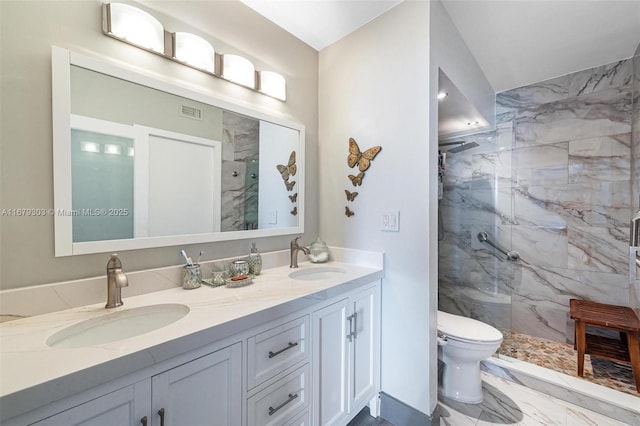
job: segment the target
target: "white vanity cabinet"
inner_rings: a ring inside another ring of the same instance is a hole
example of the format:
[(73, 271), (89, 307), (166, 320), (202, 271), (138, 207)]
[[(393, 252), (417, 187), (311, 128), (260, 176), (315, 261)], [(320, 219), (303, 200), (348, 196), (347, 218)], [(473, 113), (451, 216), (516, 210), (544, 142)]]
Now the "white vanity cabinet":
[[(60, 399), (52, 398), (50, 404), (35, 406), (18, 416), (2, 420), (3, 426), (26, 425), (103, 425), (158, 426), (193, 425), (274, 426), (345, 425), (370, 402), (373, 413), (377, 413), (377, 394), (379, 387), (380, 280), (354, 280), (335, 285), (326, 291), (317, 292), (289, 301), (293, 306), (278, 305), (271, 311), (258, 313), (257, 317), (241, 316), (233, 326), (223, 323), (231, 332), (223, 331), (221, 339), (198, 340), (192, 335), (184, 336), (188, 344), (199, 343), (192, 351), (182, 352), (124, 376)], [(182, 343), (177, 340), (169, 340), (158, 350), (161, 354)], [(203, 335), (216, 335), (216, 328), (202, 330)], [(94, 373), (87, 371), (85, 378)]]
[(312, 318), (314, 341), (312, 364), (313, 368), (313, 425), (328, 425), (343, 424), (351, 414), (360, 410), (376, 395), (378, 372), (379, 316), (377, 312), (379, 303), (379, 286), (372, 286), (314, 312)]
[(280, 320), (267, 325), (267, 330), (247, 338), (247, 425), (258, 425), (262, 426), (287, 424), (297, 418), (301, 411), (308, 411), (310, 406), (309, 397), (310, 380), (309, 361), (309, 349), (310, 345), (309, 330), (310, 315), (306, 314), (290, 321)]
[(237, 425), (241, 424), (242, 403), (242, 356), (241, 343), (234, 345), (197, 359), (152, 377), (151, 425)]
[(237, 343), (233, 345), (186, 363), (142, 381), (91, 400), (35, 423), (37, 426), (113, 425), (150, 426), (177, 425), (237, 425), (241, 424), (242, 404), (241, 344)]
[(39, 426), (71, 426), (90, 425), (103, 426), (120, 425), (139, 426), (143, 424), (142, 419), (146, 418), (147, 425), (150, 425), (151, 389), (150, 379), (145, 381), (117, 390), (32, 424)]

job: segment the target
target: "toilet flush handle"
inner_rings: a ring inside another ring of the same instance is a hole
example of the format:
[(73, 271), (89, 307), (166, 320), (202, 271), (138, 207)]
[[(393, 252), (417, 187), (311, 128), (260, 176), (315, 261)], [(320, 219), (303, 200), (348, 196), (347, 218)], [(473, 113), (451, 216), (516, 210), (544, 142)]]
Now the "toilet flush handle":
[(438, 332), (437, 338), (437, 342), (438, 346), (443, 346), (447, 345), (448, 341), (447, 336), (443, 334), (439, 333)]

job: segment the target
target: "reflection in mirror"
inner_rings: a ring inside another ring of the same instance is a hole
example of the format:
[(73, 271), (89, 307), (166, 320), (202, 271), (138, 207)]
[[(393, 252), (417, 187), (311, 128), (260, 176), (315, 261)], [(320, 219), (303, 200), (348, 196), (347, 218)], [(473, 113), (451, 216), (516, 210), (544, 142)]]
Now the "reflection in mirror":
[[(56, 256), (288, 234), (303, 232), (303, 216), (289, 214), (293, 207), (302, 208), (301, 197), (292, 205), (276, 166), (293, 151), (303, 154), (304, 130), (303, 126), (213, 99), (199, 93), (54, 47), (52, 51), (54, 84), (54, 147)], [(295, 190), (303, 196), (303, 177)]]

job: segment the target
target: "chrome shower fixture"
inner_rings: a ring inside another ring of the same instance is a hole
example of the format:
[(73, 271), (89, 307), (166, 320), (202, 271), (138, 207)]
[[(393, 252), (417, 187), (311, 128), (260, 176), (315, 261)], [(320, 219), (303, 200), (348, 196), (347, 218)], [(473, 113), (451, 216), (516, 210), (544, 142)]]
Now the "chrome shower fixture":
[(447, 150), (446, 153), (458, 153), (469, 149), (474, 148), (479, 146), (479, 144), (475, 142), (458, 141), (454, 142), (448, 142), (437, 145), (440, 147), (458, 145), (453, 148)]

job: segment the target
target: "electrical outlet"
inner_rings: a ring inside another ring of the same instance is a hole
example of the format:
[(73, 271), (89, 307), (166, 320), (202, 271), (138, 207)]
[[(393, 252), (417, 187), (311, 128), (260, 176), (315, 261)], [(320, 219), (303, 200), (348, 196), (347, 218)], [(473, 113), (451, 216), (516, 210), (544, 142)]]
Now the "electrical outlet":
[(382, 222), (381, 231), (392, 231), (399, 232), (399, 211), (387, 211), (382, 214)]

